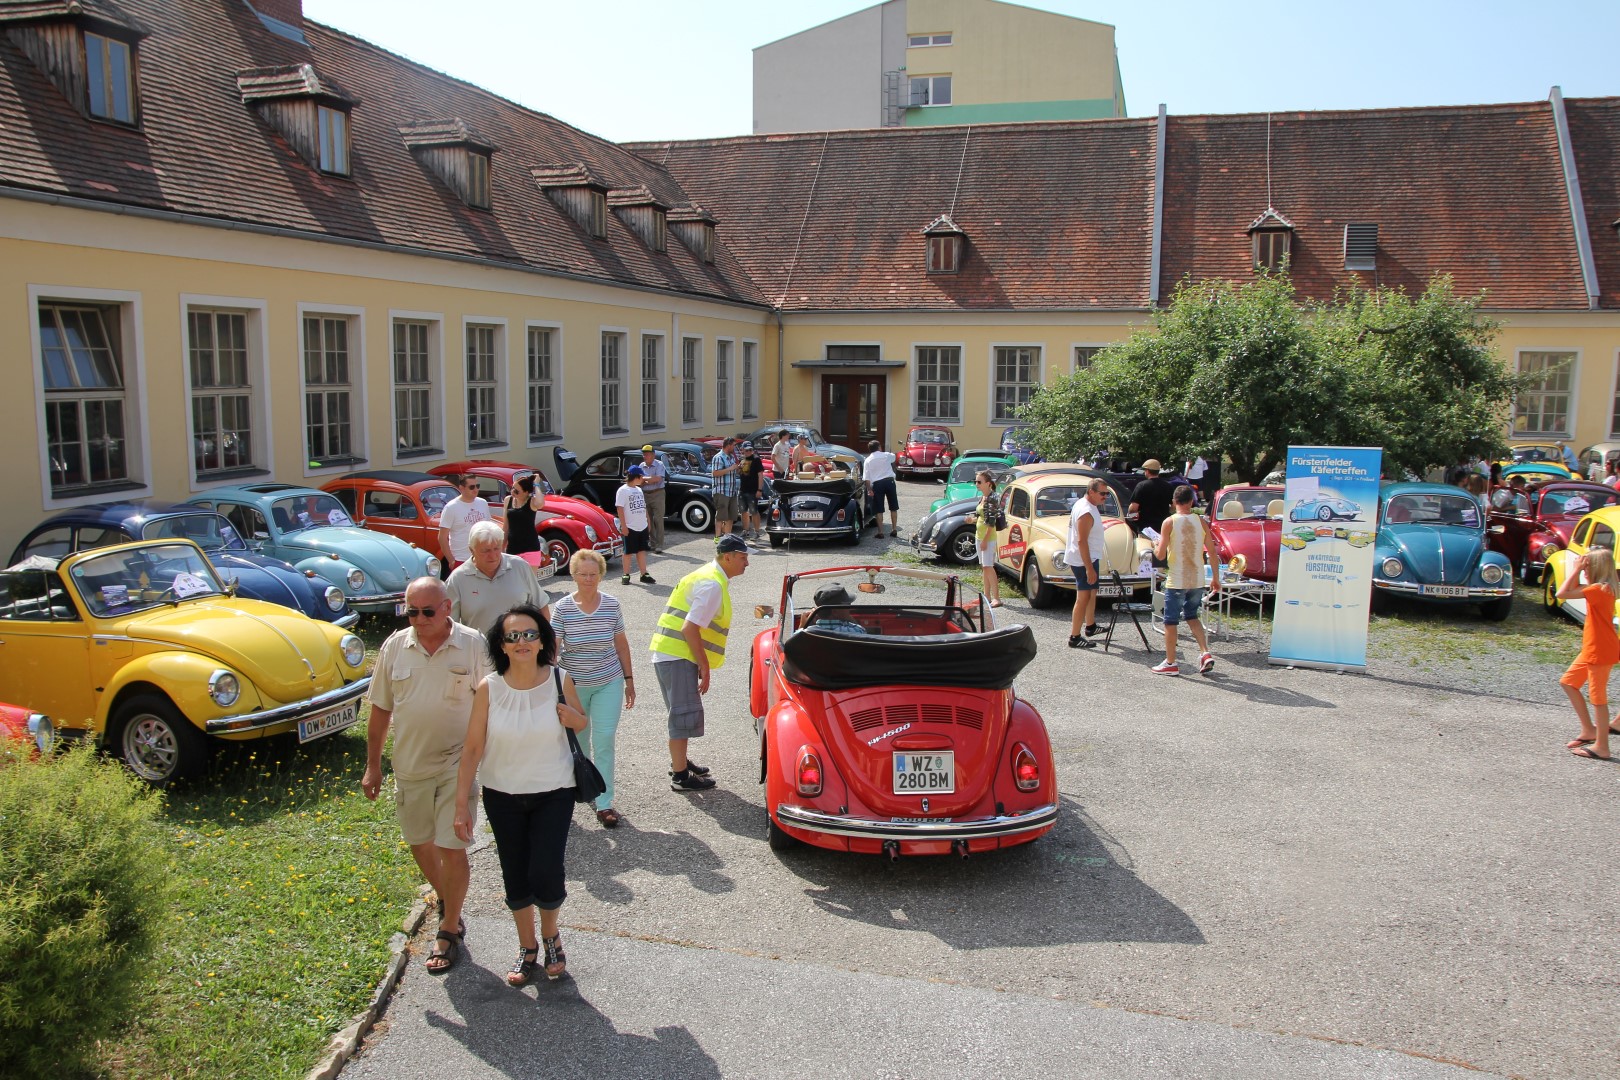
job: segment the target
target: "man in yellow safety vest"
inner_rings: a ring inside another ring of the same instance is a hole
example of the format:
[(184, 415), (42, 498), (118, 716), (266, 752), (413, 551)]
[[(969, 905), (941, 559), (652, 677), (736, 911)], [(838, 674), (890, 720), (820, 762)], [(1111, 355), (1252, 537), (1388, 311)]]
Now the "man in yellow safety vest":
[(688, 740), (704, 735), (704, 713), (702, 697), (709, 689), (711, 671), (724, 665), (731, 614), (729, 582), (747, 570), (750, 549), (739, 535), (727, 534), (719, 538), (715, 560), (684, 576), (676, 586), (659, 620), (650, 645), (654, 667), (667, 709), (672, 791), (702, 791), (716, 786), (707, 768), (688, 759)]

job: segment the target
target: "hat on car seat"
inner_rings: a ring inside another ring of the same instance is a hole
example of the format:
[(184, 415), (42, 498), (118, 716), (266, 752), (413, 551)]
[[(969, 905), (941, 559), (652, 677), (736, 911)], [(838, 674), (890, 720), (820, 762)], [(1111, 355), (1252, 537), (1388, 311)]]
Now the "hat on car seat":
[(813, 599), (816, 606), (841, 606), (853, 604), (853, 598), (843, 586), (835, 583), (823, 587), (815, 592)]

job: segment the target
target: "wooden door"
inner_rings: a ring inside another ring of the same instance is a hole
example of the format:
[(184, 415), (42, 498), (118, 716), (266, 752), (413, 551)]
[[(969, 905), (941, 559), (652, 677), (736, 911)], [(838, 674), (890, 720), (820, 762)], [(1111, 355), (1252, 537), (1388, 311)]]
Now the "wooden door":
[(885, 446), (886, 375), (823, 375), (822, 380), (821, 411), (821, 429), (829, 442), (848, 446), (862, 453), (866, 453), (867, 443), (874, 440)]

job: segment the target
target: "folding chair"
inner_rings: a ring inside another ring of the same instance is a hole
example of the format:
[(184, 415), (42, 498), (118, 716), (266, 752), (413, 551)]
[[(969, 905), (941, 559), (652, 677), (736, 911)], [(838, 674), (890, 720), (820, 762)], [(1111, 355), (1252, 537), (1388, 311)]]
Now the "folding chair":
[(1153, 651), (1138, 617), (1139, 605), (1131, 598), (1131, 594), (1126, 591), (1117, 569), (1111, 567), (1109, 571), (1113, 585), (1122, 595), (1116, 598), (1110, 609), (1110, 619), (1103, 645), (1105, 652), (1110, 648), (1119, 615), (1122, 609), (1127, 613), (1141, 640), (1145, 651)]

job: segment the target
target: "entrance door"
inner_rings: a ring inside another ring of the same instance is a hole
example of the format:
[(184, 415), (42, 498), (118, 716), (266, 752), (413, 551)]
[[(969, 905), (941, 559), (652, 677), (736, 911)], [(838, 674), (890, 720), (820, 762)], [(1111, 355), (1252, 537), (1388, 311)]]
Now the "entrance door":
[(830, 442), (847, 446), (864, 454), (868, 442), (874, 440), (884, 446), (884, 418), (886, 406), (886, 375), (823, 375), (822, 380), (821, 425), (824, 434)]

